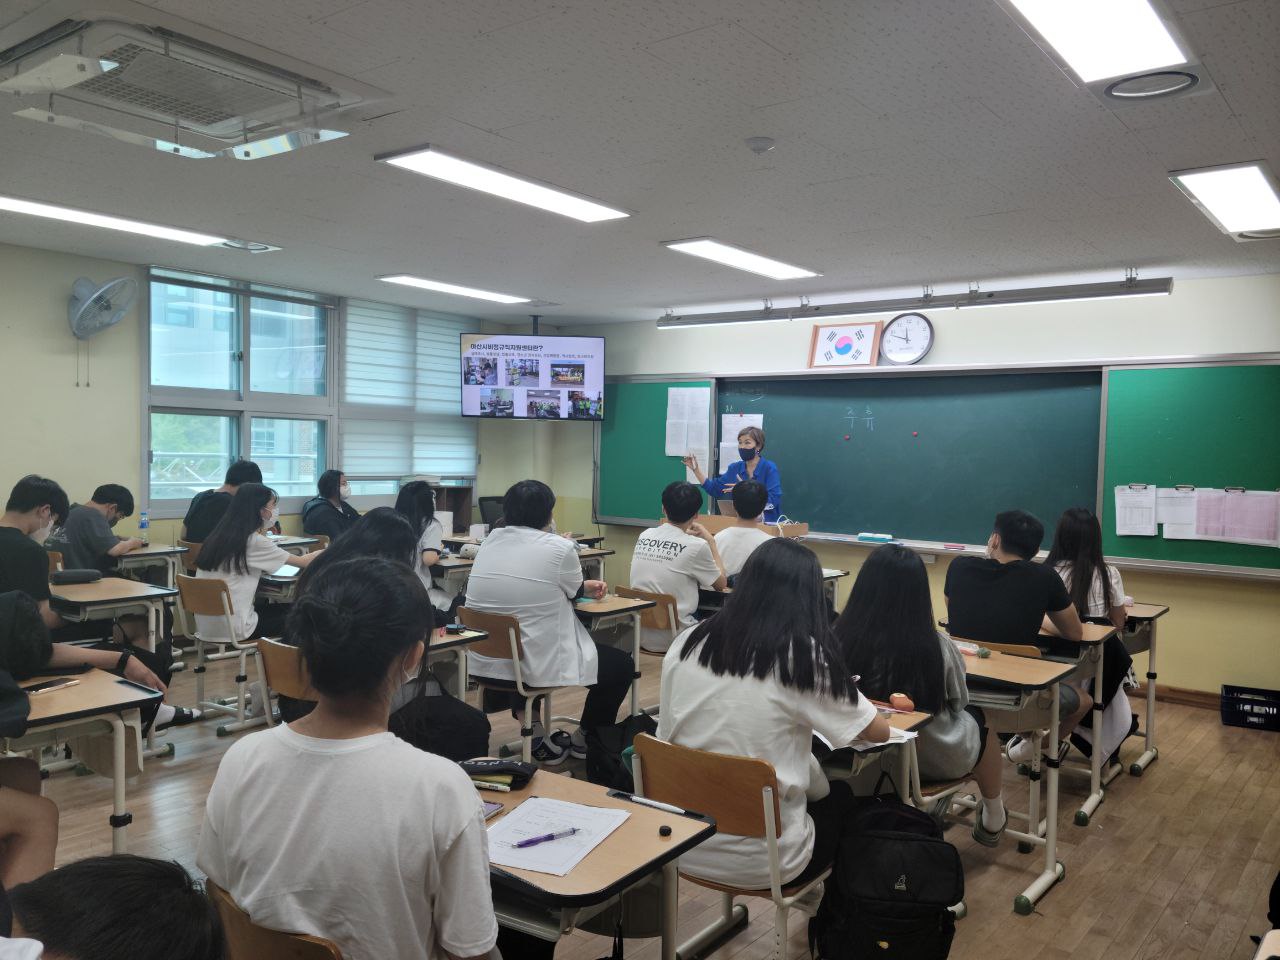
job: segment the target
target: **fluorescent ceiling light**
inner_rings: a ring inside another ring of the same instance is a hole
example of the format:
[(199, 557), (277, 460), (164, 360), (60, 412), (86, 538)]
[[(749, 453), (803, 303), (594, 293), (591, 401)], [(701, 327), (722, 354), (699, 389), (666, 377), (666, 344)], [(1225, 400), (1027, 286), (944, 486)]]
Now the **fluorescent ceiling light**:
[(226, 243), (229, 238), (158, 225), (10, 197), (0, 196), (0, 210), (74, 223), (98, 227), (201, 246), (212, 246)]
[(449, 294), (507, 304), (528, 303), (531, 299), (482, 290), (406, 275), (394, 275), (377, 278), (382, 281)]
[(1106, 78), (1143, 72), (1184, 63), (1189, 59), (1148, 0), (1007, 0), (1075, 72), (1086, 83)]
[(685, 315), (667, 314), (657, 320), (658, 330), (785, 320), (810, 320), (927, 310), (959, 309), (1167, 295), (1172, 292), (1173, 280), (1167, 277), (1146, 280), (1134, 279), (1112, 282), (1085, 283), (993, 291), (969, 291), (961, 293), (816, 305), (808, 304), (795, 307)]
[(1265, 164), (1260, 161), (1193, 171), (1178, 171), (1170, 174), (1170, 180), (1177, 186), (1225, 233), (1240, 233), (1280, 229), (1280, 195), (1275, 178)]
[(809, 278), (821, 275), (812, 271), (753, 253), (721, 242), (711, 238), (693, 238), (684, 240), (664, 242), (664, 246), (670, 249), (716, 262), (737, 269), (778, 280)]
[(591, 199), (491, 167), (448, 154), (428, 145), (402, 154), (380, 155), (374, 159), (420, 174), (590, 223), (629, 217), (627, 212), (607, 206)]

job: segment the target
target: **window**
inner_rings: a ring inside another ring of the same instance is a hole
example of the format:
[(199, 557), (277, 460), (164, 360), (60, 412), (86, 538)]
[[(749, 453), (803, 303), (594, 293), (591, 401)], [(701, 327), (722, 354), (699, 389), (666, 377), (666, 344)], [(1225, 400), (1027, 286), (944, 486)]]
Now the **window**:
[(188, 500), (200, 491), (221, 487), (227, 467), (237, 458), (238, 433), (236, 417), (152, 411), (150, 416), (151, 458), (149, 474), (151, 500)]
[(315, 495), (316, 480), (326, 467), (326, 445), (337, 400), (329, 395), (331, 326), (335, 321), (337, 301), (320, 295), (153, 267), (151, 272), (149, 340), (150, 486), (144, 500), (157, 518), (182, 516), (193, 493), (221, 485), (227, 465), (242, 455), (260, 464), (265, 481), (280, 493), (284, 512), (296, 512), (304, 500)]
[(474, 422), (461, 419), (459, 379), (459, 334), (475, 329), (475, 323), (464, 318), (443, 317), (412, 309), (356, 300), (348, 301), (344, 336), (342, 416), (339, 460), (356, 493), (384, 492), (385, 481), (416, 474), (474, 478), (476, 466), (476, 436)]

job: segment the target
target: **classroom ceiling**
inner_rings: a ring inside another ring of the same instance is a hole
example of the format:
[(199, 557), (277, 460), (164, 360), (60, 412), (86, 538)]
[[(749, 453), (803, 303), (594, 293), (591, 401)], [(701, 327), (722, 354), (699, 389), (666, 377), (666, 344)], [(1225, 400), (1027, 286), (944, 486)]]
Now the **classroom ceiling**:
[[(1280, 4), (1271, 0), (1170, 0), (1169, 7), (1219, 89), (1212, 94), (1112, 111), (1070, 80), (991, 0), (221, 0), (160, 0), (147, 5), (390, 92), (343, 119), (349, 138), (255, 161), (186, 160), (0, 113), (0, 192), (279, 245), (268, 255), (194, 248), (0, 212), (0, 242), (183, 268), (515, 322), (536, 311), (551, 323), (652, 319), (668, 307), (907, 289), (1001, 285), (1031, 277), (1121, 277), (1124, 267), (1181, 278), (1280, 272), (1280, 240), (1238, 243), (1218, 231), (1165, 178), (1169, 170), (1262, 158), (1280, 173)], [(634, 212), (628, 220), (587, 225), (390, 168), (372, 156), (427, 143), (556, 184)], [(810, 281), (771, 281), (670, 252), (660, 242), (704, 234), (822, 272)], [(388, 286), (374, 277), (401, 272), (549, 301), (549, 305), (504, 306)], [(3, 0), (0, 30), (43, 5), (37, 0)], [(777, 148), (757, 157), (742, 142), (747, 136), (772, 136)]]

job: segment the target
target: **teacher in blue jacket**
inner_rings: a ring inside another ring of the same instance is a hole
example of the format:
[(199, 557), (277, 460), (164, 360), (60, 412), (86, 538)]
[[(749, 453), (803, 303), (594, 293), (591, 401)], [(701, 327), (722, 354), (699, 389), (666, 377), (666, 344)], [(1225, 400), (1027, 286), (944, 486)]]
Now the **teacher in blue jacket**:
[(762, 429), (754, 426), (743, 427), (737, 437), (740, 460), (731, 464), (721, 476), (709, 478), (704, 475), (695, 456), (690, 455), (683, 458), (684, 465), (693, 472), (704, 490), (717, 499), (728, 499), (736, 482), (749, 479), (762, 483), (768, 491), (768, 497), (763, 516), (764, 523), (775, 523), (781, 515), (782, 491), (779, 472), (775, 463), (762, 457), (765, 446), (765, 435)]

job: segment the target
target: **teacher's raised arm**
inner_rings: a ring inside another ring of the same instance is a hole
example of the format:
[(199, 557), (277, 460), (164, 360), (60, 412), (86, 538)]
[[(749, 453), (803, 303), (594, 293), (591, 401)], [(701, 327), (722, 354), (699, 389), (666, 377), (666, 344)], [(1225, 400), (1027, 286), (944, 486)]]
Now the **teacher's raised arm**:
[(748, 426), (739, 431), (737, 438), (740, 460), (729, 465), (719, 477), (707, 477), (702, 471), (696, 457), (691, 454), (683, 458), (684, 463), (694, 474), (704, 490), (716, 498), (728, 498), (735, 483), (748, 479), (762, 483), (768, 491), (768, 499), (763, 516), (764, 522), (771, 523), (777, 521), (781, 514), (782, 491), (779, 470), (774, 462), (763, 457), (765, 446), (765, 435), (763, 430), (754, 426)]

